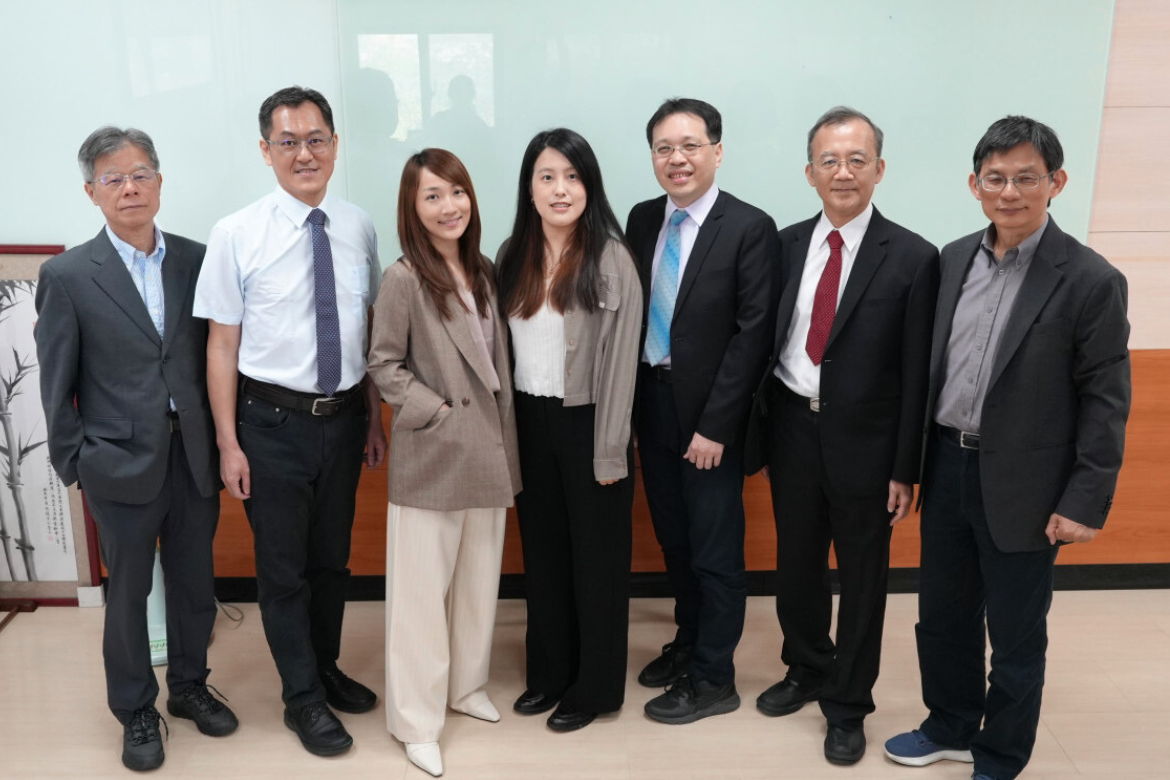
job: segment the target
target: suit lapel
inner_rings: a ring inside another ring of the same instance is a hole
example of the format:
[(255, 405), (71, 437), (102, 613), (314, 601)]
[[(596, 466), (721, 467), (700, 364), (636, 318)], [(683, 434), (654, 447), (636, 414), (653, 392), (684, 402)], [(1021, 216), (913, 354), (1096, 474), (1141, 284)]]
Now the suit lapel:
[(931, 375), (940, 379), (946, 352), (955, 312), (965, 278), (982, 239), (982, 233), (976, 233), (960, 241), (954, 254), (948, 257), (956, 257), (957, 262), (942, 263), (940, 285), (937, 303), (932, 342)]
[(775, 346), (774, 353), (777, 357), (783, 349), (785, 341), (795, 307), (811, 240), (811, 236), (820, 214), (802, 225), (795, 240), (787, 253), (787, 260), (789, 267), (782, 269), (784, 274), (784, 284), (778, 308), (776, 330), (774, 341)]
[(467, 316), (459, 302), (459, 297), (457, 293), (448, 293), (448, 305), (453, 317), (449, 319), (440, 318), (449, 335), (464, 358), (472, 368), (485, 386), (491, 387), (489, 368), (482, 353), (473, 340)]
[(103, 228), (94, 240), (91, 261), (98, 267), (94, 269), (93, 280), (124, 312), (145, 335), (157, 345), (161, 345), (161, 340), (144, 302), (134, 283), (130, 273), (107, 236)]
[(875, 208), (855, 258), (833, 321), (832, 327), (826, 343), (826, 352), (841, 331), (875, 274), (887, 255), (888, 235), (886, 221)]
[(1063, 276), (1063, 272), (1059, 269), (1067, 260), (1062, 233), (1051, 218), (1027, 270), (998, 347), (988, 388), (993, 388), (1004, 369), (1023, 341), (1028, 331)]
[(677, 316), (699, 273), (703, 263), (718, 235), (728, 196), (727, 193), (721, 191), (701, 227), (686, 263), (675, 304), (674, 316)]
[(169, 241), (162, 265), (165, 322), (162, 346), (164, 355), (173, 340), (183, 318), (187, 316), (186, 303), (190, 280), (190, 266), (182, 252), (178, 241), (172, 236)]

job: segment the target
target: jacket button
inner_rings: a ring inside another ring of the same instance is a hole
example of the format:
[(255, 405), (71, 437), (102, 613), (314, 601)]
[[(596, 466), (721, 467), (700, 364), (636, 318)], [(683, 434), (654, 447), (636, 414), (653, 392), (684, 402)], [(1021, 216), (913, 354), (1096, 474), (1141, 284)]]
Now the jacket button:
[(462, 399), (462, 404), (465, 408), (466, 407), (470, 405), (470, 399), (466, 397)]

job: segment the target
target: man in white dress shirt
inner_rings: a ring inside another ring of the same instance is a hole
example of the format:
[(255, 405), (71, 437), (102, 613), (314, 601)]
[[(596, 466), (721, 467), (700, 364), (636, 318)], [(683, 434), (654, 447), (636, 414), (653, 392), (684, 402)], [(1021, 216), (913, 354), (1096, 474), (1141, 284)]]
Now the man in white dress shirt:
[(326, 193), (337, 155), (337, 138), (328, 101), (317, 91), (293, 86), (269, 96), (260, 109), (260, 152), (276, 174), (278, 187), (260, 200), (220, 221), (213, 229), (194, 304), (194, 315), (209, 319), (208, 388), (221, 456), (221, 477), (232, 496), (242, 499), (254, 534), (259, 603), (267, 639), (282, 681), (286, 723), (310, 753), (330, 756), (348, 749), (353, 740), (330, 708), (362, 713), (375, 707), (375, 694), (337, 669), (348, 576), (350, 540), (363, 448), (370, 467), (380, 464), (386, 450), (377, 391), (366, 377), (368, 314), (381, 279), (375, 232), (366, 212)]

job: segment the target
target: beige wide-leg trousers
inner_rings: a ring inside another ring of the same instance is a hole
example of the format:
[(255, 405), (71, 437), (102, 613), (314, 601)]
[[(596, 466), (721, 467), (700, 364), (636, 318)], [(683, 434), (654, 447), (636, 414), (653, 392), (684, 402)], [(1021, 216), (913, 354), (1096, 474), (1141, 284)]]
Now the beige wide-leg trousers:
[(386, 713), (388, 730), (401, 742), (414, 743), (437, 741), (443, 729), (446, 706), (455, 707), (487, 685), (505, 529), (505, 508), (473, 509), (443, 512), (388, 504), (386, 576)]

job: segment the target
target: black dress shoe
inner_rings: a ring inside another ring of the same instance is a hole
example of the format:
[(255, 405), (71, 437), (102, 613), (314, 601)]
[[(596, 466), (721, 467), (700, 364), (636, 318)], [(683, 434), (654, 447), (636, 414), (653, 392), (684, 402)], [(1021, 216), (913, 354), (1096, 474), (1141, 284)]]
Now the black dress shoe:
[(547, 724), (550, 729), (557, 732), (568, 732), (583, 728), (591, 723), (596, 718), (596, 713), (580, 711), (562, 702), (547, 720)]
[(165, 759), (162, 739), (159, 729), (160, 715), (152, 705), (134, 711), (129, 721), (124, 726), (122, 762), (127, 768), (137, 771), (147, 771), (160, 767)]
[(638, 681), (641, 685), (649, 687), (660, 688), (671, 685), (686, 674), (691, 659), (692, 651), (692, 646), (679, 646), (675, 641), (663, 646), (661, 655), (652, 661), (643, 668), (638, 677)]
[(756, 703), (757, 709), (764, 714), (770, 716), (781, 716), (793, 713), (802, 708), (805, 703), (816, 700), (819, 696), (822, 688), (821, 684), (810, 684), (798, 682), (787, 676), (785, 679), (775, 684), (758, 696)]
[(324, 701), (314, 701), (294, 711), (288, 708), (285, 709), (284, 718), (285, 725), (296, 733), (305, 749), (312, 754), (320, 756), (331, 756), (345, 751), (353, 744), (352, 738)]
[(350, 678), (342, 672), (335, 665), (330, 668), (320, 670), (319, 675), (326, 692), (326, 701), (333, 708), (343, 712), (356, 714), (367, 712), (375, 706), (377, 699), (373, 691), (360, 683)]
[(548, 711), (557, 705), (560, 696), (552, 696), (530, 690), (525, 690), (513, 705), (514, 711), (520, 714), (527, 715), (539, 714)]
[(228, 735), (237, 729), (238, 721), (233, 712), (224, 704), (212, 695), (211, 690), (207, 685), (201, 683), (192, 685), (178, 694), (170, 695), (167, 702), (167, 711), (174, 717), (193, 720), (199, 731), (206, 735), (217, 737)]
[(740, 698), (733, 683), (721, 686), (705, 681), (695, 681), (685, 675), (675, 683), (663, 694), (649, 701), (645, 706), (645, 712), (652, 719), (669, 724), (683, 724), (690, 723), (709, 716), (728, 713), (739, 708)]
[(824, 743), (824, 751), (826, 759), (833, 764), (844, 765), (856, 764), (864, 755), (866, 747), (866, 738), (862, 729), (848, 730), (830, 723)]

